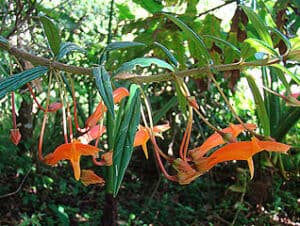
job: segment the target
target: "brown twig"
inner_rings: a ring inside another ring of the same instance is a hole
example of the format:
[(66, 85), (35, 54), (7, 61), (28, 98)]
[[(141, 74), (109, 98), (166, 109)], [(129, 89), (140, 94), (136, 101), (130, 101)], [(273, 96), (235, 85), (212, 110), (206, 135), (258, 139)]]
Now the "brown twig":
[(5, 194), (0, 196), (0, 199), (4, 198), (17, 194), (21, 189), (26, 179), (31, 171), (31, 168), (30, 168), (22, 180), (21, 183), (17, 189), (18, 190), (16, 190), (13, 192)]

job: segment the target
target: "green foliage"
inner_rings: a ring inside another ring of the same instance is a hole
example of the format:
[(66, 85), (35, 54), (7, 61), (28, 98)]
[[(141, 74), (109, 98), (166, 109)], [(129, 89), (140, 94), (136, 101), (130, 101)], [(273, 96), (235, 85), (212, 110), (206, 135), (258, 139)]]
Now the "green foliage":
[(5, 78), (0, 81), (0, 99), (4, 97), (7, 93), (17, 89), (27, 83), (44, 75), (48, 70), (48, 68), (47, 67), (39, 66), (34, 68), (33, 68), (19, 73), (12, 76), (8, 77)]
[(116, 196), (118, 192), (126, 170), (130, 161), (133, 149), (133, 144), (135, 135), (140, 118), (140, 93), (138, 85), (131, 85), (130, 91), (130, 95), (125, 107), (124, 112), (120, 112), (120, 125), (115, 128), (116, 133), (114, 142), (113, 163), (113, 168), (114, 172), (113, 183), (114, 186), (113, 191), (113, 195)]
[(44, 31), (47, 38), (47, 40), (52, 51), (54, 55), (55, 56), (57, 56), (59, 54), (61, 42), (61, 39), (59, 30), (55, 23), (49, 18), (45, 16), (40, 16), (39, 18), (43, 26)]
[(114, 119), (114, 103), (113, 99), (112, 88), (109, 74), (108, 73), (104, 67), (105, 66), (100, 66), (93, 69), (93, 75), (95, 76), (97, 88), (100, 95), (104, 102), (104, 103), (107, 107), (109, 112)]

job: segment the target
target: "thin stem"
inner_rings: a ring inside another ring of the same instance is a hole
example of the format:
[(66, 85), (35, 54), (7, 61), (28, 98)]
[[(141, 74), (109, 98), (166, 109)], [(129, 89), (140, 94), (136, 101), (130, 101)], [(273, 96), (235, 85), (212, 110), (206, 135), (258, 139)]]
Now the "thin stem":
[(65, 100), (67, 107), (67, 120), (69, 127), (69, 131), (70, 141), (74, 140), (73, 139), (73, 135), (72, 120), (70, 112), (70, 105), (68, 100), (67, 93), (62, 77), (58, 74), (57, 76), (60, 81), (60, 83), (62, 90), (63, 96)]
[(47, 97), (46, 102), (46, 108), (44, 114), (43, 123), (42, 121), (42, 126), (39, 139), (38, 150), (38, 157), (40, 161), (42, 161), (44, 160), (42, 152), (43, 140), (45, 128), (48, 117), (48, 109), (50, 98), (50, 92), (52, 77), (52, 71), (50, 71), (48, 87)]
[(157, 144), (154, 136), (151, 136), (151, 140), (154, 147), (155, 153), (154, 151), (156, 159), (160, 169), (165, 177), (170, 180), (172, 181), (176, 181), (176, 182), (178, 181), (176, 176), (173, 176), (169, 175), (164, 166), (161, 159), (160, 154), (160, 149)]
[(60, 81), (59, 76), (56, 71), (55, 74), (58, 84), (59, 91), (60, 93), (60, 97), (62, 105), (62, 110), (63, 126), (63, 132), (64, 138), (66, 145), (68, 142), (67, 127), (66, 110), (66, 109), (64, 105), (64, 100), (63, 96), (62, 85)]
[(71, 87), (73, 102), (74, 108), (73, 106), (74, 110), (73, 109), (74, 113), (74, 118), (75, 126), (78, 132), (79, 132), (83, 133), (87, 131), (87, 130), (85, 127), (84, 129), (80, 128), (78, 121), (77, 110), (77, 106), (75, 92), (74, 83), (73, 79), (69, 78), (71, 81)]
[(260, 135), (256, 133), (245, 125), (245, 124), (240, 118), (230, 103), (226, 96), (222, 90), (220, 86), (214, 77), (215, 76), (211, 73), (208, 73), (209, 78), (211, 78), (211, 79), (217, 88), (219, 92), (223, 98), (226, 104), (227, 105), (234, 116), (241, 125), (254, 136), (256, 137), (260, 137)]
[(15, 100), (14, 96), (15, 98), (15, 94), (13, 91), (11, 94), (11, 98), (12, 112), (13, 129), (16, 129), (17, 128), (16, 117), (15, 104)]

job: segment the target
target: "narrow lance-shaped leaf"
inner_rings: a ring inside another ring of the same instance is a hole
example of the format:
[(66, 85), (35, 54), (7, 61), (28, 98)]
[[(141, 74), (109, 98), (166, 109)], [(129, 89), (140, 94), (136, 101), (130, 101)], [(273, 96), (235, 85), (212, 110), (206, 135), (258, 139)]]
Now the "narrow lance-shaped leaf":
[(267, 27), (259, 16), (250, 8), (246, 6), (240, 6), (246, 14), (247, 16), (251, 21), (260, 38), (267, 44), (270, 48), (273, 47), (273, 43), (270, 35), (268, 31), (268, 27)]
[(292, 47), (290, 42), (288, 38), (277, 29), (272, 27), (270, 27), (268, 28), (272, 31), (284, 42), (288, 49), (292, 49), (290, 48)]
[(137, 127), (139, 123), (140, 115), (140, 94), (139, 89), (137, 85), (133, 84), (130, 89), (130, 95), (125, 107), (125, 109), (122, 115), (122, 119), (118, 122), (121, 122), (116, 131), (113, 153), (113, 158), (114, 180), (114, 196), (116, 196), (119, 189), (126, 170), (130, 160), (133, 149), (133, 145), (135, 134), (137, 130)]
[(107, 52), (115, 50), (127, 49), (128, 48), (142, 46), (146, 46), (146, 44), (140, 42), (136, 42), (124, 41), (122, 42), (113, 42), (109, 43), (103, 51), (101, 55), (99, 60), (99, 64), (102, 65), (106, 59), (106, 56)]
[(58, 52), (57, 59), (59, 60), (63, 58), (64, 56), (73, 51), (84, 52), (86, 51), (74, 43), (68, 42), (64, 42), (66, 43), (62, 43), (60, 47), (59, 54)]
[(51, 19), (45, 16), (41, 16), (40, 19), (40, 20), (42, 23), (44, 31), (48, 41), (50, 47), (55, 56), (57, 56), (59, 52), (60, 49), (61, 39), (58, 27), (56, 25)]
[(7, 77), (0, 81), (0, 99), (4, 97), (7, 93), (17, 89), (27, 83), (42, 76), (43, 75), (48, 71), (48, 68), (43, 66), (39, 66), (34, 68), (33, 68), (11, 76)]
[(174, 66), (177, 67), (179, 64), (177, 60), (174, 55), (170, 52), (168, 48), (167, 49), (164, 45), (160, 44), (162, 43), (154, 42), (154, 44), (161, 48), (163, 51), (168, 57)]
[(271, 66), (279, 69), (290, 76), (299, 86), (300, 84), (300, 76), (299, 74), (295, 74), (290, 71), (285, 67), (280, 64), (271, 64), (273, 65), (269, 65)]
[(108, 110), (108, 111), (112, 116), (114, 119), (114, 108), (113, 93), (111, 85), (110, 77), (108, 73), (103, 66), (101, 66), (93, 69), (93, 75), (95, 76), (96, 80), (97, 90), (98, 88), (99, 93), (103, 100)]
[(204, 38), (208, 38), (220, 43), (224, 44), (229, 47), (236, 53), (237, 53), (239, 57), (241, 55), (241, 51), (235, 46), (229, 42), (225, 40), (215, 36), (209, 35), (203, 35)]
[(265, 106), (263, 99), (261, 95), (253, 77), (249, 75), (246, 76), (246, 77), (254, 99), (256, 107), (258, 117), (264, 131), (264, 135), (267, 136), (271, 135), (270, 134), (270, 124), (269, 119)]
[(244, 41), (248, 43), (249, 43), (251, 47), (255, 48), (257, 51), (267, 53), (272, 56), (278, 56), (278, 54), (274, 49), (274, 48), (267, 45), (266, 44), (265, 42), (258, 39), (250, 38), (249, 38)]
[(0, 42), (3, 44), (8, 45), (8, 40), (6, 39), (2, 36), (0, 36)]
[(209, 53), (203, 40), (201, 36), (196, 33), (182, 21), (179, 19), (170, 14), (163, 13), (164, 17), (165, 16), (178, 26), (178, 27), (182, 29), (182, 30), (189, 38), (190, 39), (195, 42), (197, 48), (199, 48), (199, 50), (205, 59), (207, 60), (208, 64), (212, 64), (213, 62), (213, 61)]
[(161, 68), (169, 69), (170, 71), (174, 71), (174, 69), (171, 65), (164, 61), (156, 58), (136, 58), (136, 59), (126, 62), (119, 67), (115, 73), (115, 75), (124, 72), (129, 72), (133, 70), (137, 65), (141, 67), (148, 67), (154, 64)]

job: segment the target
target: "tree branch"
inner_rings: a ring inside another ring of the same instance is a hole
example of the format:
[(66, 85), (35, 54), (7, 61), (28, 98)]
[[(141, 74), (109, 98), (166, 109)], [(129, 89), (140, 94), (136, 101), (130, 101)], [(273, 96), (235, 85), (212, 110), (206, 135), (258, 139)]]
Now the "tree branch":
[[(203, 78), (207, 73), (216, 72), (228, 71), (235, 70), (241, 70), (245, 68), (250, 67), (266, 66), (278, 63), (282, 60), (285, 60), (286, 56), (284, 57), (277, 57), (269, 59), (259, 60), (247, 62), (241, 62), (229, 64), (213, 65), (208, 66), (204, 66), (196, 68), (173, 72), (159, 74), (155, 75), (143, 76), (130, 73), (120, 73), (113, 78), (116, 80), (128, 80), (134, 83), (146, 83), (168, 81), (174, 80), (175, 77), (180, 77), (182, 78), (187, 76), (194, 79)], [(68, 72), (72, 74), (92, 75), (93, 68), (88, 68), (75, 66), (62, 63), (57, 61), (53, 61), (44, 57), (40, 57), (26, 52), (18, 49), (2, 42), (0, 42), (0, 49), (5, 50), (11, 54), (19, 58), (29, 61), (35, 65), (46, 66), (52, 69)]]

